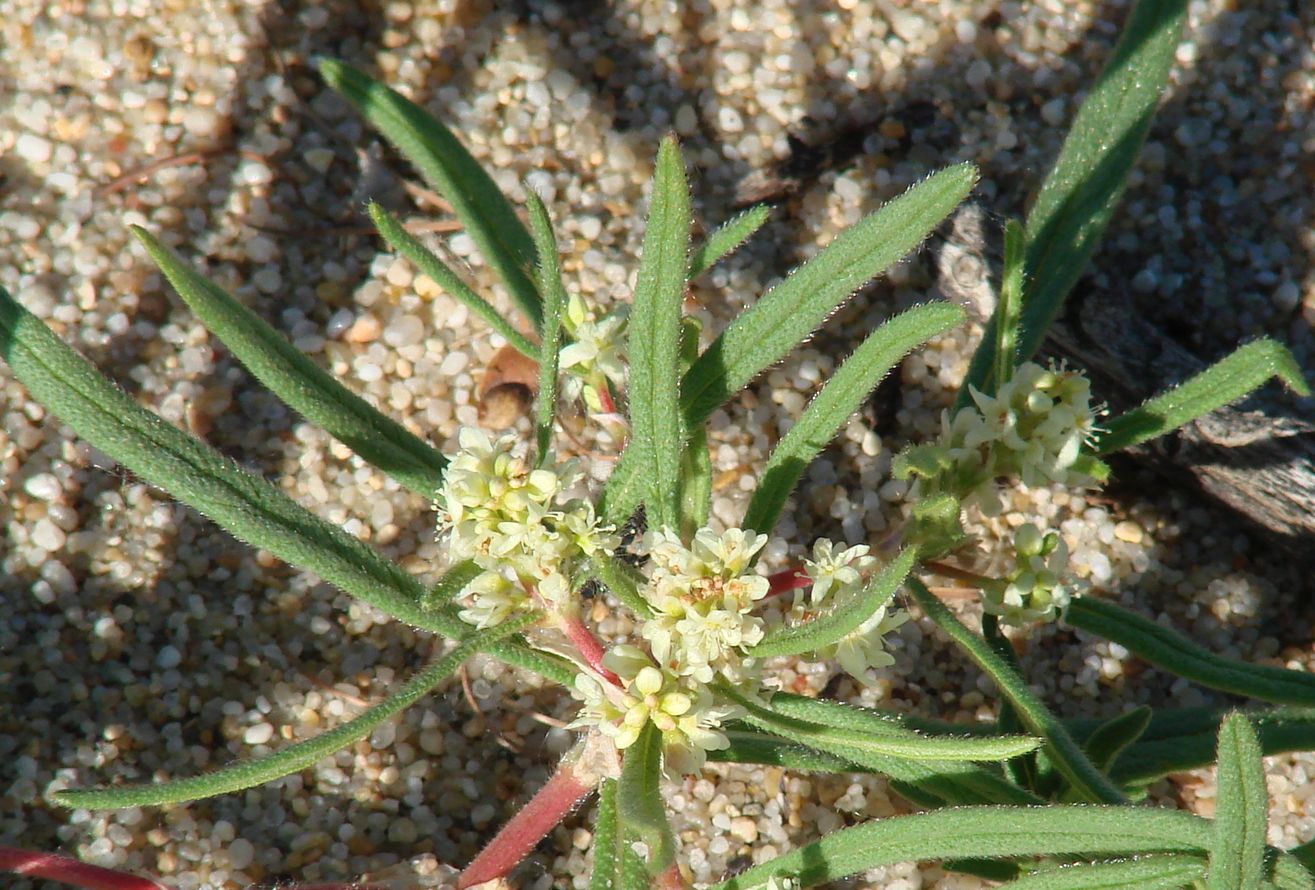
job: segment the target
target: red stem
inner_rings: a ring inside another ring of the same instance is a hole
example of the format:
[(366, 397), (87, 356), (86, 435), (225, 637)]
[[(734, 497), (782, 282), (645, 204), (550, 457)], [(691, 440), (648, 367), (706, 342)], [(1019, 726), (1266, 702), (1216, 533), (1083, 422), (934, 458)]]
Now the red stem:
[(604, 649), (579, 616), (560, 615), (559, 620), (561, 629), (580, 653), (590, 668), (617, 687), (623, 687), (620, 678), (603, 664)]
[(0, 870), (12, 872), (23, 877), (44, 878), (87, 890), (168, 890), (160, 882), (111, 869), (84, 863), (62, 855), (24, 850), (0, 845)]
[(615, 405), (606, 382), (601, 386), (596, 388), (599, 398), (599, 402), (603, 413), (611, 414), (616, 412)]
[(813, 583), (813, 579), (809, 577), (805, 570), (795, 567), (768, 576), (769, 586), (768, 596), (780, 595), (793, 590), (808, 587)]
[(461, 890), (496, 879), (507, 874), (587, 795), (593, 790), (593, 785), (584, 783), (574, 772), (574, 764), (563, 764), (549, 781), (498, 833), (495, 837), (458, 877), (457, 888)]
[(655, 882), (655, 887), (659, 890), (688, 890), (689, 885), (684, 879), (677, 865), (673, 864), (658, 875)]

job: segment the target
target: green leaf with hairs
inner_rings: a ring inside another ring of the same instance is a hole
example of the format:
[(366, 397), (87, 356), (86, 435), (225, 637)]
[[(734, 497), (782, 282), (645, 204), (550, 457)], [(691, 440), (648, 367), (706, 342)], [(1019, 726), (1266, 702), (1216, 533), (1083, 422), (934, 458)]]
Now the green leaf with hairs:
[(529, 358), (539, 361), (540, 349), (506, 319), (488, 302), (472, 290), (459, 275), (449, 267), (417, 238), (409, 233), (398, 219), (375, 202), (367, 204), (367, 212), (383, 239), (411, 262), (451, 297), (464, 305), (505, 339), (514, 348)]
[(646, 466), (648, 515), (654, 527), (677, 527), (681, 452), (684, 440), (679, 404), (681, 313), (688, 260), (690, 206), (683, 162), (674, 138), (666, 138), (659, 149), (648, 220), (629, 325), (629, 370), (628, 395), (632, 428), (629, 447)]
[(434, 611), (449, 605), (472, 582), (484, 572), (473, 560), (464, 560), (450, 567), (430, 589), (423, 594), (420, 606), (427, 611)]
[(1268, 803), (1267, 789), (1261, 748), (1254, 729), (1245, 715), (1233, 712), (1223, 721), (1219, 734), (1216, 807), (1213, 844), (1210, 852), (1208, 890), (1245, 890), (1259, 886), (1265, 875), (1265, 863)]
[[(719, 406), (771, 365), (783, 358), (861, 287), (918, 246), (945, 217), (968, 195), (977, 179), (977, 169), (969, 163), (936, 172), (835, 238), (829, 245), (768, 291), (760, 300), (734, 320), (683, 377), (681, 392), (681, 407), (687, 431), (701, 426)], [(650, 471), (639, 455), (623, 454), (605, 488), (600, 511), (608, 522), (622, 522), (632, 514), (644, 497), (644, 481)]]
[(904, 356), (931, 338), (962, 322), (965, 314), (957, 305), (941, 302), (917, 306), (885, 322), (864, 340), (826, 383), (772, 452), (747, 509), (743, 526), (764, 533), (771, 533), (789, 496), (806, 468), (857, 411), (884, 377)]
[(927, 616), (951, 638), (978, 667), (992, 679), (1014, 709), (1019, 719), (1028, 730), (1045, 739), (1044, 752), (1076, 792), (1085, 800), (1095, 803), (1125, 803), (1127, 798), (1091, 762), (1063, 725), (1030, 690), (1021, 676), (984, 640), (965, 627), (917, 578), (910, 578), (906, 586)]
[(618, 808), (619, 830), (644, 842), (649, 849), (648, 870), (651, 875), (658, 875), (675, 863), (675, 847), (659, 786), (662, 773), (662, 734), (652, 722), (647, 722), (636, 741), (623, 752), (622, 771), (618, 783)]
[(1311, 391), (1294, 356), (1287, 348), (1268, 338), (1261, 338), (1239, 348), (1231, 354), (1177, 387), (1151, 399), (1141, 406), (1107, 422), (1096, 443), (1097, 454), (1108, 454), (1161, 436), (1238, 399), (1276, 376), (1298, 395), (1309, 396)]
[[(1026, 361), (1037, 351), (1046, 333), (1097, 246), (1125, 189), (1128, 175), (1144, 141), (1171, 68), (1186, 18), (1187, 0), (1140, 0), (1129, 14), (1117, 45), (1076, 115), (1058, 157), (1029, 212), (1025, 228), (1025, 284), (1017, 347), (1018, 361)], [(968, 405), (970, 385), (980, 388), (995, 367), (995, 320), (988, 325), (959, 395), (958, 406)]]
[[(782, 872), (797, 876), (805, 888), (883, 866), (903, 862), (957, 858), (1018, 858), (1044, 856), (1128, 856), (1133, 854), (1166, 853), (1201, 854), (1211, 843), (1211, 823), (1185, 812), (1116, 806), (1055, 806), (1045, 807), (964, 807), (870, 821), (831, 833), (819, 840), (761, 864), (713, 887), (717, 890), (765, 890), (769, 876)], [(1288, 857), (1279, 866), (1285, 879), (1292, 879), (1305, 871)]]
[(1017, 220), (1011, 219), (1005, 224), (1003, 267), (999, 300), (994, 316), (996, 335), (995, 369), (989, 394), (993, 395), (1008, 383), (1018, 362), (1017, 355), (1019, 317), (1023, 293), (1024, 273), (1024, 257), (1023, 230)]
[(917, 761), (997, 761), (1015, 757), (1039, 747), (1041, 740), (1026, 736), (977, 736), (941, 737), (898, 731), (879, 733), (828, 726), (782, 715), (742, 695), (724, 684), (719, 691), (746, 712), (742, 719), (749, 724), (811, 747), (863, 763), (871, 755)]
[(1010, 890), (1123, 890), (1134, 887), (1138, 890), (1171, 890), (1189, 885), (1203, 877), (1206, 870), (1206, 861), (1202, 856), (1191, 854), (1156, 854), (1137, 858), (1097, 862), (1074, 862), (1051, 866), (1001, 885)]
[[(145, 480), (206, 516), (240, 540), (269, 551), (278, 559), (311, 571), (355, 597), (408, 624), (451, 637), (462, 637), (471, 629), (450, 610), (424, 608), (425, 590), (419, 581), (334, 524), (313, 515), (267, 481), (244, 470), (201, 441), (189, 436), (138, 405), (0, 288), (0, 353), (32, 397), (71, 427), (83, 439)], [(490, 652), (510, 664), (536, 671), (563, 685), (572, 685), (576, 671), (560, 658), (535, 651), (519, 641), (509, 640), (491, 645)]]
[(170, 283), (208, 329), (214, 333), (252, 373), (281, 400), (407, 488), (427, 498), (433, 498), (440, 484), (447, 462), (443, 455), (344, 387), (263, 320), (224, 291), (144, 229), (133, 226), (132, 230)]
[(605, 778), (601, 784), (592, 847), (594, 858), (589, 890), (650, 890), (650, 879), (643, 861), (620, 829), (618, 817), (617, 794), (618, 781)]
[(782, 625), (767, 632), (761, 641), (750, 649), (748, 654), (755, 658), (815, 652), (841, 640), (854, 631), (888, 602), (911, 571), (917, 554), (915, 548), (909, 547), (902, 551), (898, 557), (875, 574), (863, 588), (836, 602), (830, 610), (809, 621), (793, 625)]
[(541, 298), (528, 271), (536, 261), (532, 238), (497, 185), (448, 128), (429, 113), (400, 94), (341, 61), (320, 58), (318, 68), (325, 81), (347, 101), (414, 166), (427, 183), (448, 202), (487, 263), (496, 272), (513, 301), (537, 330), (542, 324)]
[(693, 280), (705, 272), (721, 259), (739, 247), (761, 227), (769, 218), (771, 208), (767, 205), (756, 205), (735, 216), (711, 233), (704, 242), (691, 252), (687, 278)]
[(1143, 659), (1176, 675), (1206, 687), (1275, 703), (1315, 707), (1315, 674), (1251, 664), (1214, 655), (1181, 634), (1127, 610), (1111, 602), (1092, 597), (1083, 597), (1073, 601), (1064, 615), (1069, 624), (1117, 643)]
[(557, 245), (547, 210), (540, 198), (527, 185), (527, 202), (532, 232), (539, 257), (538, 272), (538, 286), (544, 300), (544, 317), (541, 335), (540, 379), (537, 398), (536, 425), (537, 462), (542, 466), (549, 453), (556, 409), (559, 356), (562, 337), (562, 314), (567, 298), (560, 271)]
[(647, 582), (639, 572), (615, 556), (610, 557), (600, 553), (589, 558), (589, 572), (640, 619), (652, 617), (653, 613), (652, 608), (639, 592), (640, 588)]
[(1154, 713), (1152, 708), (1143, 705), (1123, 713), (1102, 724), (1086, 741), (1083, 746), (1091, 760), (1099, 769), (1108, 774), (1121, 753), (1137, 741), (1147, 729)]
[(114, 809), (142, 806), (157, 806), (201, 799), (242, 790), (309, 768), (318, 761), (370, 735), (378, 726), (427, 695), (436, 685), (449, 677), (471, 655), (513, 635), (539, 619), (538, 614), (524, 614), (492, 628), (475, 632), (461, 641), (447, 654), (436, 659), (395, 692), (346, 723), (306, 740), (289, 745), (267, 756), (235, 763), (203, 775), (163, 782), (99, 788), (61, 790), (52, 795), (56, 802), (66, 806), (94, 809)]

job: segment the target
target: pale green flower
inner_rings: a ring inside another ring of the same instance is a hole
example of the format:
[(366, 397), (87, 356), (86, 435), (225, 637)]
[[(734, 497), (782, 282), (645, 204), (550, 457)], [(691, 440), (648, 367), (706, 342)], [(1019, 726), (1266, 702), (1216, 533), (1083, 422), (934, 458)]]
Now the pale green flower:
[(819, 651), (823, 657), (834, 657), (848, 674), (863, 683), (871, 683), (869, 669), (889, 666), (894, 663), (894, 657), (886, 650), (885, 635), (898, 628), (909, 620), (909, 615), (902, 610), (889, 608), (884, 604), (853, 631), (837, 642)]
[(462, 620), (479, 628), (484, 628), (501, 623), (515, 612), (532, 608), (531, 598), (519, 580), (513, 575), (509, 577), (507, 572), (491, 571), (480, 575), (466, 587), (464, 594), (469, 600), (469, 604), (457, 613)]
[[(870, 547), (866, 545), (855, 545), (846, 548), (824, 538), (814, 542), (812, 560), (805, 559), (804, 564), (807, 574), (813, 582), (807, 594), (809, 608), (816, 609), (823, 605), (833, 592), (858, 586), (864, 576), (876, 567), (878, 560), (870, 555)], [(796, 590), (796, 606), (802, 605), (803, 590)]]
[(621, 679), (620, 687), (587, 671), (577, 675), (574, 694), (585, 703), (571, 728), (596, 727), (621, 750), (633, 745), (646, 725), (651, 722), (662, 734), (664, 767), (673, 776), (699, 772), (706, 760), (706, 751), (728, 748), (730, 740), (718, 729), (723, 721), (738, 714), (736, 706), (714, 704), (710, 691), (703, 684), (689, 684), (686, 679), (659, 667), (637, 647), (623, 645), (615, 647), (604, 656), (604, 665)]
[(1053, 531), (1044, 533), (1034, 524), (1026, 523), (1015, 532), (1014, 545), (1017, 566), (1012, 575), (983, 587), (983, 607), (987, 613), (997, 616), (1002, 623), (1018, 626), (1035, 622), (1053, 620), (1060, 611), (1067, 606), (1077, 589), (1076, 583), (1065, 578), (1069, 550), (1060, 535)]

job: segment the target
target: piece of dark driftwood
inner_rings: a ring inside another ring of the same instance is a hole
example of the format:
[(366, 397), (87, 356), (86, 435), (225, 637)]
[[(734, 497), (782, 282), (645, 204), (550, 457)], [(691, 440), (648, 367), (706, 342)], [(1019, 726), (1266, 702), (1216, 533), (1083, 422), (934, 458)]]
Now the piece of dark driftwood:
[[(1239, 403), (1216, 410), (1166, 436), (1127, 450), (1131, 457), (1176, 481), (1194, 482), (1202, 491), (1278, 537), (1276, 543), (1311, 560), (1315, 551), (1315, 400), (1296, 398), (1273, 383)], [(1112, 412), (1120, 412), (1198, 373), (1207, 365), (1142, 316), (1128, 295), (1116, 289), (1096, 293), (1080, 288), (1072, 295), (1063, 320), (1052, 328), (1047, 344), (1052, 353), (1090, 372), (1094, 391), (1109, 401)]]
[[(1235, 512), (1302, 563), (1315, 565), (1315, 399), (1298, 398), (1274, 383), (1234, 405), (1222, 408), (1164, 437), (1120, 453), (1173, 483), (1200, 491)], [(1094, 392), (1116, 415), (1193, 376), (1208, 365), (1139, 313), (1132, 297), (1116, 285), (1097, 292), (1081, 282), (1069, 299), (1063, 316), (1052, 328), (1042, 354), (1063, 359), (1090, 374)], [(961, 303), (980, 322), (989, 317), (997, 300), (991, 283), (999, 278), (999, 261), (984, 234), (988, 224), (980, 207), (970, 202), (957, 212), (935, 245), (938, 286), (947, 297)]]

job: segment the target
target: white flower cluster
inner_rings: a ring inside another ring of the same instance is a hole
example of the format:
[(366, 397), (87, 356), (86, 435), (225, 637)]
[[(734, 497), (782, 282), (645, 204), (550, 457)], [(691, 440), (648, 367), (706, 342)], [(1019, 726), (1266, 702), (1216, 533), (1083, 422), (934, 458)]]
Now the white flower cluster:
[(623, 390), (627, 377), (626, 336), (628, 307), (623, 305), (599, 317), (589, 310), (581, 299), (573, 294), (569, 299), (563, 319), (564, 326), (572, 341), (560, 351), (559, 367), (564, 376), (562, 391), (566, 401), (583, 400), (591, 412), (611, 413), (609, 386)]
[[(791, 615), (794, 620), (806, 620), (810, 613), (818, 613), (847, 598), (858, 594), (866, 582), (866, 576), (876, 569), (878, 562), (866, 544), (843, 548), (826, 539), (820, 539), (814, 543), (813, 559), (804, 561), (805, 569), (812, 584), (808, 590), (797, 589)], [(894, 658), (885, 648), (884, 636), (906, 622), (910, 616), (904, 611), (890, 608), (888, 604), (882, 606), (854, 630), (838, 641), (818, 652), (819, 656), (837, 659), (846, 672), (862, 683), (871, 681), (870, 668), (889, 666), (894, 663)]]
[(571, 728), (597, 728), (622, 750), (634, 744), (646, 724), (650, 722), (662, 733), (664, 767), (671, 777), (699, 772), (706, 761), (707, 751), (725, 749), (730, 741), (719, 729), (721, 722), (739, 714), (739, 707), (715, 702), (707, 686), (659, 666), (645, 653), (635, 646), (621, 645), (613, 648), (603, 658), (603, 665), (618, 676), (620, 686), (587, 670), (577, 675), (574, 695), (585, 703)]
[(983, 589), (983, 608), (989, 614), (997, 616), (1002, 623), (1019, 626), (1034, 622), (1053, 620), (1061, 609), (1066, 607), (1077, 590), (1077, 584), (1064, 578), (1069, 549), (1057, 531), (1042, 532), (1036, 525), (1027, 522), (1015, 532), (1014, 545), (1017, 567), (1010, 576), (987, 585)]
[(1029, 487), (1054, 483), (1077, 487), (1088, 487), (1094, 480), (1075, 468), (1083, 444), (1095, 433), (1097, 412), (1090, 403), (1090, 382), (1078, 372), (1027, 362), (1020, 366), (995, 396), (988, 396), (974, 388), (969, 389), (977, 410), (962, 409), (951, 418), (948, 411), (942, 415), (942, 435), (937, 443), (914, 447), (897, 459), (896, 475), (917, 477), (914, 496), (946, 492), (966, 502), (976, 502), (988, 516), (998, 513), (1001, 505), (993, 482), (997, 477), (1017, 475)]
[(753, 557), (766, 544), (767, 536), (733, 528), (719, 535), (706, 527), (696, 533), (687, 548), (673, 531), (664, 529), (646, 534), (643, 544), (650, 558), (650, 584), (641, 592), (655, 612), (639, 628), (659, 664), (681, 676), (689, 676), (699, 683), (710, 683), (718, 674), (737, 685), (754, 679), (751, 661), (746, 659), (743, 651), (761, 641), (764, 633), (764, 620), (751, 614), (754, 604), (768, 594), (768, 579), (752, 571)]
[(469, 605), (459, 613), (462, 620), (482, 628), (498, 624), (516, 611), (538, 605), (560, 610), (573, 608), (570, 579), (581, 558), (601, 552), (610, 554), (619, 544), (611, 529), (598, 523), (591, 502), (564, 494), (582, 478), (574, 462), (533, 467), (528, 463), (509, 434), (494, 441), (479, 429), (465, 428), (459, 434), (460, 452), (448, 466), (438, 498), (439, 532), (447, 534), (451, 560), (473, 560), (484, 572), (465, 589)]

